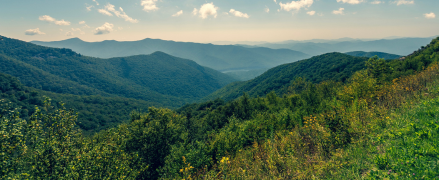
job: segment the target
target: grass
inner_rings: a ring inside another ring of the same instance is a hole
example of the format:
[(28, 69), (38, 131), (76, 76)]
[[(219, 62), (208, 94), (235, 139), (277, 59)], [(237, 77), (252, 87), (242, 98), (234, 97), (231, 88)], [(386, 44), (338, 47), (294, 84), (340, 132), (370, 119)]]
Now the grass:
[[(385, 125), (369, 135), (359, 143), (354, 143), (344, 150), (341, 150), (333, 156), (334, 160), (338, 162), (346, 162), (342, 167), (325, 177), (325, 179), (439, 179), (439, 97), (430, 99), (427, 95), (424, 100), (416, 104), (408, 105), (395, 110), (385, 117), (386, 121)], [(439, 87), (436, 87), (435, 91), (439, 91)]]

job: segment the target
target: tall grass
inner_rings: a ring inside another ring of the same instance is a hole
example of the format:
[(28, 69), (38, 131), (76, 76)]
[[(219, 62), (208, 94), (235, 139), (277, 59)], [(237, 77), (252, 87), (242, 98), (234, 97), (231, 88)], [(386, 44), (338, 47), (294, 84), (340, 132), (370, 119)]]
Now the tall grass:
[(339, 89), (337, 96), (329, 104), (329, 110), (303, 118), (303, 126), (298, 126), (287, 131), (274, 132), (271, 139), (261, 142), (254, 142), (252, 146), (239, 151), (235, 156), (227, 157), (227, 161), (220, 161), (209, 171), (199, 172), (194, 178), (221, 179), (376, 179), (404, 179), (409, 178), (422, 179), (431, 179), (438, 178), (439, 172), (438, 166), (439, 160), (438, 136), (439, 128), (438, 120), (439, 112), (439, 87), (438, 83), (439, 65), (433, 65), (418, 74), (394, 80), (389, 84), (379, 85), (374, 78), (369, 77), (366, 72), (359, 72), (355, 74), (349, 83)]

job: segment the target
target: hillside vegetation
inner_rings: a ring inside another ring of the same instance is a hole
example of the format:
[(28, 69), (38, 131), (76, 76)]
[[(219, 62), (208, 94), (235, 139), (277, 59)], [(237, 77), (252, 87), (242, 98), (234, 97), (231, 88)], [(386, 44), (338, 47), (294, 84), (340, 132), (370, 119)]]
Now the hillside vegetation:
[(402, 57), (403, 56), (392, 54), (381, 52), (370, 52), (358, 51), (354, 51), (352, 52), (346, 52), (345, 54), (353, 56), (362, 57), (366, 57), (370, 58), (374, 56), (378, 56), (379, 57), (388, 60), (398, 59)]
[(117, 96), (140, 99), (154, 103), (159, 103), (166, 107), (177, 107), (205, 96), (235, 80), (228, 76), (209, 68), (203, 67), (192, 61), (171, 56), (161, 52), (156, 52), (150, 55), (142, 55), (119, 58), (103, 59), (87, 57), (76, 53), (69, 49), (59, 49), (40, 46), (4, 37), (0, 44), (0, 71), (18, 78), (24, 85), (38, 89), (58, 93), (81, 95), (98, 95), (110, 97)]
[(51, 97), (55, 107), (59, 106), (61, 102), (66, 103), (65, 107), (69, 109), (74, 109), (78, 114), (78, 126), (83, 130), (84, 134), (90, 134), (108, 128), (115, 127), (120, 124), (128, 121), (130, 112), (134, 110), (147, 110), (150, 106), (160, 107), (162, 104), (148, 102), (140, 100), (120, 97), (105, 97), (97, 95), (91, 95), (93, 96), (62, 94), (40, 90), (22, 85), (16, 78), (6, 74), (0, 73), (0, 99), (4, 102), (9, 102), (7, 110), (19, 112), (20, 118), (28, 120), (37, 108), (43, 108), (45, 97)]
[[(375, 57), (366, 61), (366, 69), (355, 72), (343, 82), (325, 81), (318, 83), (306, 82), (303, 90), (289, 92), (280, 97), (274, 93), (270, 93), (264, 97), (251, 98), (246, 94), (235, 100), (226, 102), (219, 99), (199, 104), (188, 105), (175, 111), (161, 108), (150, 108), (148, 113), (132, 112), (130, 123), (100, 132), (91, 137), (82, 137), (75, 128), (76, 116), (63, 108), (51, 109), (49, 99), (45, 100), (44, 113), (39, 109), (31, 116), (28, 124), (18, 118), (16, 112), (7, 111), (2, 117), (1, 131), (2, 165), (1, 177), (8, 177), (20, 179), (50, 178), (97, 179), (253, 179), (360, 179), (388, 178), (403, 179), (433, 179), (439, 176), (438, 170), (439, 153), (437, 149), (438, 125), (436, 118), (439, 79), (439, 38), (435, 38), (430, 44), (403, 60), (389, 61)], [(404, 111), (406, 107), (414, 110)]]

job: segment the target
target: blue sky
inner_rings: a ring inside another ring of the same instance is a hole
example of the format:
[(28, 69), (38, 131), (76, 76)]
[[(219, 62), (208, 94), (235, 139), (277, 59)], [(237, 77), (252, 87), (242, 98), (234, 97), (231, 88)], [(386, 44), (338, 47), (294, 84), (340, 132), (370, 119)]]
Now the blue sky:
[(129, 41), (147, 38), (155, 38), (168, 40), (198, 42), (233, 41), (267, 41), (272, 42), (288, 40), (325, 39), (334, 39), (346, 37), (357, 38), (382, 38), (391, 36), (414, 37), (427, 37), (439, 35), (439, 0), (275, 0), (143, 0), (12, 0), (0, 0), (0, 35), (28, 41), (36, 40), (49, 41), (60, 40), (77, 37), (87, 41), (117, 40), (122, 41)]

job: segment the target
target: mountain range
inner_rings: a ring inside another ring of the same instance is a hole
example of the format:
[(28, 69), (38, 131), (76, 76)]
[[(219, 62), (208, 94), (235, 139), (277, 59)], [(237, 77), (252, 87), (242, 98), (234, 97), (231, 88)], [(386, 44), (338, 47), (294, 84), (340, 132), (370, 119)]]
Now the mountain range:
[(253, 47), (249, 48), (235, 45), (219, 45), (185, 42), (179, 42), (156, 39), (145, 39), (137, 41), (120, 41), (108, 40), (100, 42), (86, 42), (76, 38), (52, 42), (32, 41), (32, 43), (49, 47), (64, 48), (68, 48), (80, 53), (88, 56), (104, 58), (119, 57), (146, 54), (150, 54), (154, 52), (159, 51), (175, 56), (183, 58), (190, 59), (203, 66), (209, 67), (219, 71), (246, 70), (269, 68), (282, 64), (291, 62), (310, 57), (310, 56), (304, 53), (287, 49), (273, 49), (261, 47)]
[(432, 36), (427, 38), (397, 38), (391, 39), (369, 40), (362, 40), (346, 38), (335, 40), (321, 40), (299, 41), (286, 41), (278, 43), (267, 43), (251, 46), (244, 46), (247, 47), (265, 47), (277, 49), (282, 48), (289, 49), (302, 52), (313, 56), (331, 52), (338, 52), (365, 51), (376, 51), (405, 56), (420, 48), (422, 46), (431, 42)]
[(4, 37), (0, 44), (0, 71), (18, 78), (24, 85), (38, 89), (58, 93), (78, 95), (100, 95), (109, 97), (116, 96), (139, 99), (151, 102), (158, 102), (166, 107), (177, 107), (189, 102), (192, 102), (207, 95), (231, 82), (236, 80), (213, 69), (201, 66), (193, 61), (172, 56), (162, 52), (156, 52), (149, 55), (139, 55), (120, 58), (103, 59), (84, 56), (69, 49), (50, 48)]

